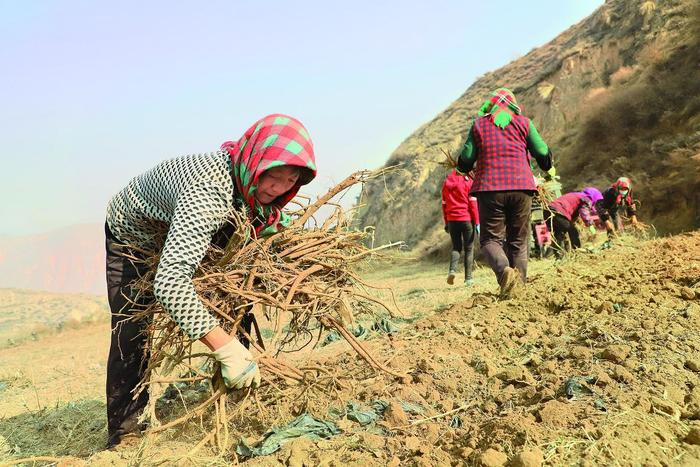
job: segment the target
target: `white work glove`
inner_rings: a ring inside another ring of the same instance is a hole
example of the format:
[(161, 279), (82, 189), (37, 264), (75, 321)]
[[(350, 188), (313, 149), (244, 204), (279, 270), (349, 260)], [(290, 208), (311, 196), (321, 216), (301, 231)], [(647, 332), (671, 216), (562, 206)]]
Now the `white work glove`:
[(252, 355), (235, 337), (232, 341), (215, 350), (212, 354), (221, 365), (221, 372), (225, 385), (229, 388), (240, 389), (252, 386), (254, 388), (259, 386), (261, 379), (260, 372), (257, 363), (252, 359)]

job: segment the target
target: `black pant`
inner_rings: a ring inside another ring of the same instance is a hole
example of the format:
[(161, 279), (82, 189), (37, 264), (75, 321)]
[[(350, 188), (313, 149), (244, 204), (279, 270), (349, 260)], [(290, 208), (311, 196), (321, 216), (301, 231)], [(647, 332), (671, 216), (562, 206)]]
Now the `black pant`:
[[(464, 248), (464, 258), (465, 280), (472, 279), (473, 271), (473, 264), (475, 231), (471, 222), (463, 221), (448, 221), (448, 229), (452, 243), (452, 251), (456, 252), (460, 255)], [(452, 269), (457, 264), (450, 264)]]
[(117, 240), (105, 223), (106, 245), (106, 274), (109, 304), (112, 317), (111, 344), (107, 364), (107, 380), (106, 384), (108, 431), (108, 447), (118, 444), (123, 435), (144, 428), (138, 424), (138, 418), (148, 402), (148, 391), (144, 390), (134, 399), (134, 391), (144, 375), (149, 355), (146, 349), (145, 323), (128, 320), (136, 308), (147, 305), (155, 299), (151, 296), (136, 297), (136, 291), (130, 287), (131, 282), (145, 272), (135, 265), (131, 261), (120, 254)]
[(552, 232), (555, 240), (553, 247), (558, 257), (561, 257), (566, 246), (566, 236), (568, 235), (573, 249), (580, 248), (581, 246), (580, 238), (578, 230), (574, 223), (561, 214), (554, 211), (546, 211), (545, 217)]
[(617, 205), (606, 207), (603, 200), (599, 200), (595, 205), (596, 212), (599, 215), (600, 221), (604, 223), (609, 220), (611, 221), (614, 227), (618, 231), (622, 229), (622, 220), (619, 214), (619, 209)]
[[(130, 433), (145, 428), (138, 424), (138, 419), (148, 402), (149, 396), (145, 389), (134, 399), (134, 391), (144, 376), (147, 363), (150, 356), (146, 348), (146, 322), (129, 320), (133, 313), (154, 303), (156, 298), (151, 294), (137, 296), (137, 291), (130, 287), (131, 282), (148, 271), (142, 264), (136, 265), (122, 255), (119, 247), (120, 243), (105, 223), (106, 247), (106, 274), (108, 293), (108, 300), (112, 316), (111, 342), (107, 365), (107, 382), (106, 386), (108, 430), (108, 446), (117, 445), (124, 434)], [(235, 229), (228, 224), (214, 235), (213, 244), (223, 248)], [(254, 319), (254, 315), (246, 313), (240, 325), (250, 336)], [(238, 333), (238, 339), (246, 348), (250, 344), (242, 333)]]
[(527, 191), (500, 191), (496, 192), (481, 192), (477, 193), (480, 222), (481, 227), (480, 242), (481, 250), (483, 254), (500, 283), (503, 273), (506, 267), (518, 268), (524, 283), (526, 281), (528, 261), (528, 243), (529, 223), (532, 199), (532, 193)]

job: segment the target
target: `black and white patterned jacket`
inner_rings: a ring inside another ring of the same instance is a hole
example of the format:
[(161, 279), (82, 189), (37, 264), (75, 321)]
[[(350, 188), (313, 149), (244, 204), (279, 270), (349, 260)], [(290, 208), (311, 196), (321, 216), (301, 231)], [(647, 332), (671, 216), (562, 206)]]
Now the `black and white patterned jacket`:
[(183, 156), (163, 162), (131, 180), (126, 187), (114, 196), (109, 203), (107, 211), (107, 223), (113, 235), (123, 242), (133, 242), (144, 247), (154, 247), (152, 235), (144, 226), (155, 221), (166, 223), (169, 227), (154, 283), (154, 295), (166, 311), (191, 339), (199, 339), (213, 329), (218, 323), (217, 319), (208, 311), (196, 293), (192, 281), (194, 274), (211, 243), (213, 235), (222, 227), (234, 205), (234, 188), (229, 157), (224, 151), (213, 153)]

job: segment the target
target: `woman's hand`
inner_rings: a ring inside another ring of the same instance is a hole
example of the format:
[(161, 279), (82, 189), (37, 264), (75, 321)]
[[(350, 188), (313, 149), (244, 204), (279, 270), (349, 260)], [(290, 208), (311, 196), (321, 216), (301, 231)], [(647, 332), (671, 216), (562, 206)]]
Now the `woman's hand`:
[(226, 386), (230, 388), (239, 389), (251, 386), (255, 387), (259, 386), (261, 379), (258, 366), (249, 350), (242, 345), (238, 340), (231, 336), (225, 331), (221, 327), (217, 326), (199, 340), (213, 350), (212, 354), (221, 365), (221, 372)]
[(260, 385), (261, 379), (260, 372), (257, 363), (253, 361), (252, 354), (236, 339), (232, 339), (231, 341), (213, 352), (212, 354), (221, 365), (221, 372), (225, 385), (229, 388), (240, 389), (250, 387), (256, 388)]

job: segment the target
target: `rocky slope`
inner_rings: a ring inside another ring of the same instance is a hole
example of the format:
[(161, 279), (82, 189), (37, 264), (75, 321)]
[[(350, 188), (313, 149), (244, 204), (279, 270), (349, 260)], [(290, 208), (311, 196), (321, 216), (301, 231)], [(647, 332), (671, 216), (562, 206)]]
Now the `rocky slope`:
[[(368, 184), (359, 201), (363, 206), (356, 217), (360, 226), (376, 226), (376, 243), (403, 239), (411, 246), (445, 241), (441, 235), (440, 188), (447, 170), (437, 163), (445, 159), (441, 150), (457, 152), (480, 105), (490, 90), (505, 85), (515, 92), (527, 115), (533, 119), (552, 148), (565, 189), (577, 189), (590, 183), (602, 187), (624, 173), (636, 183), (635, 194), (642, 202), (640, 214), (644, 220), (654, 223), (660, 231), (674, 232), (700, 226), (698, 190), (700, 184), (700, 82), (697, 78), (699, 8), (692, 1), (670, 0), (664, 2), (611, 0), (589, 17), (564, 32), (552, 41), (505, 66), (480, 78), (446, 110), (418, 129), (392, 153), (385, 166), (399, 165), (398, 169), (382, 178)], [(669, 197), (673, 198), (673, 210), (669, 210)]]

